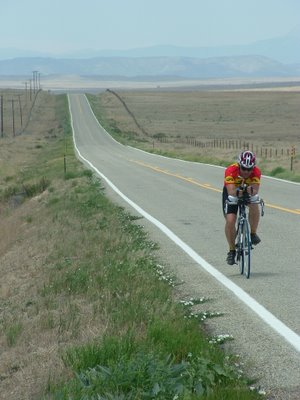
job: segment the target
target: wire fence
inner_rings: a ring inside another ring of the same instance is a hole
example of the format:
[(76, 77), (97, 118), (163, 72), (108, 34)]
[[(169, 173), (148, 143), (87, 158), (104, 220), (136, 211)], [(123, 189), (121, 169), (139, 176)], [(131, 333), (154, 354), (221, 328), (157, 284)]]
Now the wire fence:
[(215, 139), (211, 140), (200, 140), (193, 137), (187, 137), (183, 138), (179, 137), (175, 138), (170, 138), (166, 136), (157, 136), (156, 139), (161, 143), (180, 143), (185, 144), (196, 147), (203, 148), (212, 149), (210, 148), (235, 150), (248, 149), (254, 152), (258, 155), (263, 158), (272, 158), (290, 156), (295, 156), (296, 152), (296, 148), (293, 146), (286, 148), (279, 148), (263, 146), (260, 146), (254, 143), (248, 141), (242, 140)]

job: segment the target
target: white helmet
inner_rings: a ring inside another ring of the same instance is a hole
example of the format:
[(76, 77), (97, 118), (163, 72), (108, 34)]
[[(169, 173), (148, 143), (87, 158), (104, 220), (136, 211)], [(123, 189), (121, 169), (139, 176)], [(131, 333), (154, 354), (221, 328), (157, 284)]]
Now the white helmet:
[(247, 169), (251, 169), (255, 166), (256, 162), (256, 157), (254, 153), (250, 151), (247, 150), (247, 151), (242, 152), (239, 156), (238, 162), (240, 166)]

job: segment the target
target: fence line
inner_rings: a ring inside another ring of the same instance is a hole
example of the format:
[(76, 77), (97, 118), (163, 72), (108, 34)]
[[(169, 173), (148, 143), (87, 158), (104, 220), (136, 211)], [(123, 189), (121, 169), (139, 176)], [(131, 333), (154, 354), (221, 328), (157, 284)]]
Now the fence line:
[(169, 138), (165, 136), (155, 138), (162, 143), (169, 143), (173, 142), (187, 144), (195, 147), (204, 148), (215, 148), (239, 150), (244, 149), (248, 149), (254, 152), (261, 157), (266, 158), (270, 158), (284, 156), (290, 156), (292, 153), (292, 148), (283, 148), (279, 149), (270, 147), (262, 147), (253, 143), (247, 142), (243, 140), (238, 140), (216, 139), (203, 141), (193, 138), (195, 137), (177, 138), (174, 140), (169, 140)]
[(123, 105), (127, 112), (133, 120), (136, 125), (142, 132), (144, 134), (147, 136), (149, 136), (148, 132), (140, 125), (132, 111), (130, 110), (125, 102), (119, 94), (114, 91), (110, 89), (107, 89), (106, 91), (112, 94), (117, 98), (119, 99), (119, 100), (122, 104)]

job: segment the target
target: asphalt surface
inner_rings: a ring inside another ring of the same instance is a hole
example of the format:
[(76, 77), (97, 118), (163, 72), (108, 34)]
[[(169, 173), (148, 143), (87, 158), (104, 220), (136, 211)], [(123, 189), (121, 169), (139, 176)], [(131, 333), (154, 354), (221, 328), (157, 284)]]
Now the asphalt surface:
[(258, 379), (258, 384), (272, 395), (268, 398), (285, 399), (300, 399), (300, 211), (300, 185), (263, 176), (260, 194), (266, 203), (265, 216), (260, 220), (259, 232), (262, 242), (252, 251), (252, 264), (250, 280), (240, 275), (237, 266), (228, 266), (225, 261), (227, 251), (227, 245), (224, 234), (224, 221), (221, 208), (221, 194), (224, 170), (220, 167), (171, 159), (146, 153), (120, 144), (113, 140), (96, 120), (84, 95), (72, 93), (69, 98), (75, 145), (80, 159), (101, 176), (108, 195), (116, 202), (129, 209), (132, 214), (144, 216), (139, 223), (145, 227), (152, 239), (160, 244), (160, 255), (167, 268), (174, 272), (181, 283), (177, 290), (179, 297), (208, 297), (212, 301), (205, 305), (205, 309), (224, 313), (223, 317), (207, 320), (207, 328), (213, 335), (230, 333), (235, 339), (225, 347), (240, 355), (244, 365), (241, 369)]

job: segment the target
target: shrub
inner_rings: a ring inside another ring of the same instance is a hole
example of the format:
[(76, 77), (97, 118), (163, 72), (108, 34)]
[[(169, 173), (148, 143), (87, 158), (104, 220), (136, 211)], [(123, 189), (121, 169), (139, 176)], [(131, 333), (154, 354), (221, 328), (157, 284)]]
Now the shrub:
[(285, 172), (286, 171), (283, 167), (279, 166), (275, 168), (271, 171), (270, 175), (272, 176), (275, 176)]

